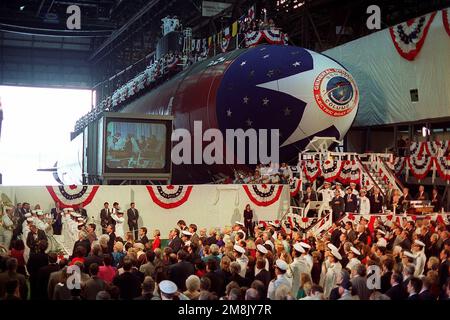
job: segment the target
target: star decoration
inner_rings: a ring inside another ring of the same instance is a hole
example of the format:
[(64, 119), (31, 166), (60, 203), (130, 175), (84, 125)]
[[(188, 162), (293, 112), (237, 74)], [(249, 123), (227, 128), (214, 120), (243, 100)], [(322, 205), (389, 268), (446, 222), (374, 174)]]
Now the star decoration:
[(229, 109), (225, 112), (227, 112), (227, 117), (231, 117), (232, 113), (233, 112)]
[(250, 100), (248, 96), (245, 96), (243, 99), (244, 104), (248, 104), (249, 99)]
[(267, 49), (264, 47), (259, 50), (261, 51), (265, 51)]
[(247, 126), (250, 127), (252, 126), (253, 122), (248, 118), (246, 121)]
[(263, 56), (263, 59), (266, 59), (271, 56), (268, 54), (267, 54)]
[(284, 114), (285, 116), (289, 116), (291, 113), (291, 109), (288, 107), (287, 106), (284, 110)]
[(297, 61), (291, 65), (295, 66), (294, 67), (300, 66), (301, 64), (301, 63)]
[(243, 61), (240, 65), (242, 68), (246, 63), (246, 61)]
[(299, 54), (299, 51), (295, 51), (291, 52), (291, 55), (295, 55)]
[(270, 101), (266, 96), (262, 101), (263, 102), (263, 106), (267, 106)]
[(274, 70), (269, 70), (267, 74), (268, 77), (272, 77), (274, 74)]

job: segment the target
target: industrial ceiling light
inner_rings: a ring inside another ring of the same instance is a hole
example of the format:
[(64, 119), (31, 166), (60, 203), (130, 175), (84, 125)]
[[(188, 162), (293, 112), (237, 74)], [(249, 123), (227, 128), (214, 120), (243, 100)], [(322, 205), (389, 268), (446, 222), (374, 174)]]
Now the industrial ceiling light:
[(19, 7), (20, 11), (23, 11), (25, 7), (26, 6), (23, 6)]

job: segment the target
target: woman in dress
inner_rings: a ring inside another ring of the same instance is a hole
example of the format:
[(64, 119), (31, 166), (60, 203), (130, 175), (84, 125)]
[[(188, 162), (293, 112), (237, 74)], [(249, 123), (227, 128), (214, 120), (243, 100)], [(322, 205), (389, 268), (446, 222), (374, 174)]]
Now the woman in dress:
[(247, 236), (253, 237), (253, 212), (251, 209), (249, 204), (247, 204), (243, 214), (244, 218), (244, 223), (245, 227), (247, 230)]

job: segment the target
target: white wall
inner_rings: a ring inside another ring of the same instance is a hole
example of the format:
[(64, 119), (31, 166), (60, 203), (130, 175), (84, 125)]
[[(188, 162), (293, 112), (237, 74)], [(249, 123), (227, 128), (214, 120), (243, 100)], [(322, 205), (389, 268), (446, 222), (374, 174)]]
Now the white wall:
[[(99, 220), (99, 214), (104, 202), (109, 202), (111, 208), (113, 202), (117, 201), (122, 209), (128, 209), (130, 202), (135, 202), (140, 213), (139, 226), (145, 226), (149, 229), (151, 234), (154, 229), (160, 229), (162, 236), (166, 239), (170, 229), (176, 227), (176, 223), (179, 219), (183, 219), (188, 223), (196, 223), (199, 228), (204, 227), (208, 228), (232, 225), (236, 220), (243, 221), (242, 213), (246, 204), (250, 204), (258, 220), (270, 221), (278, 219), (289, 208), (289, 186), (283, 186), (283, 191), (278, 201), (268, 207), (259, 207), (252, 203), (246, 194), (241, 185), (195, 185), (187, 202), (174, 209), (164, 209), (153, 202), (145, 186), (100, 186), (92, 202), (85, 207), (89, 216)], [(0, 186), (0, 193), (6, 194), (14, 203), (23, 202), (30, 202), (32, 209), (35, 204), (40, 204), (41, 208), (47, 212), (54, 206), (53, 200), (45, 186), (34, 187), (14, 187)], [(99, 222), (97, 224), (100, 230)]]

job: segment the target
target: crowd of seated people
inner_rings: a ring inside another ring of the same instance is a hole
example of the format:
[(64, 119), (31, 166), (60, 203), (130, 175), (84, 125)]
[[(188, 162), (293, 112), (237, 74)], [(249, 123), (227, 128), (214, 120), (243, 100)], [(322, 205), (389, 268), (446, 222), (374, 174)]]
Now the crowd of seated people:
[(234, 184), (289, 184), (291, 179), (294, 175), (291, 168), (285, 162), (280, 165), (273, 163), (265, 164), (258, 164), (253, 172), (247, 171), (243, 171), (235, 172), (235, 178), (233, 181)]
[[(209, 229), (180, 220), (168, 235), (168, 243), (164, 245), (159, 230), (154, 229), (152, 240), (147, 236), (148, 227), (141, 227), (137, 235), (132, 232), (119, 233), (114, 224), (107, 225), (98, 237), (90, 237), (86, 230), (79, 230), (79, 239), (74, 245), (75, 250), (68, 259), (47, 250), (48, 243), (45, 238), (31, 235), (34, 245), (26, 262), (24, 258), (24, 242), (19, 238), (13, 239), (11, 249), (0, 256), (0, 298), (10, 300), (28, 299), (37, 300), (226, 300), (388, 300), (448, 300), (450, 295), (449, 279), (450, 257), (450, 239), (449, 226), (442, 221), (420, 218), (404, 222), (378, 219), (373, 224), (364, 218), (348, 221), (344, 224), (337, 222), (326, 233), (314, 234), (309, 229), (284, 228), (282, 222), (253, 221), (250, 225), (247, 220), (253, 218), (252, 209), (248, 205), (242, 218), (231, 226)], [(67, 280), (75, 266), (81, 272), (79, 289), (68, 286)], [(367, 279), (376, 267), (380, 272), (379, 285), (369, 285)]]

